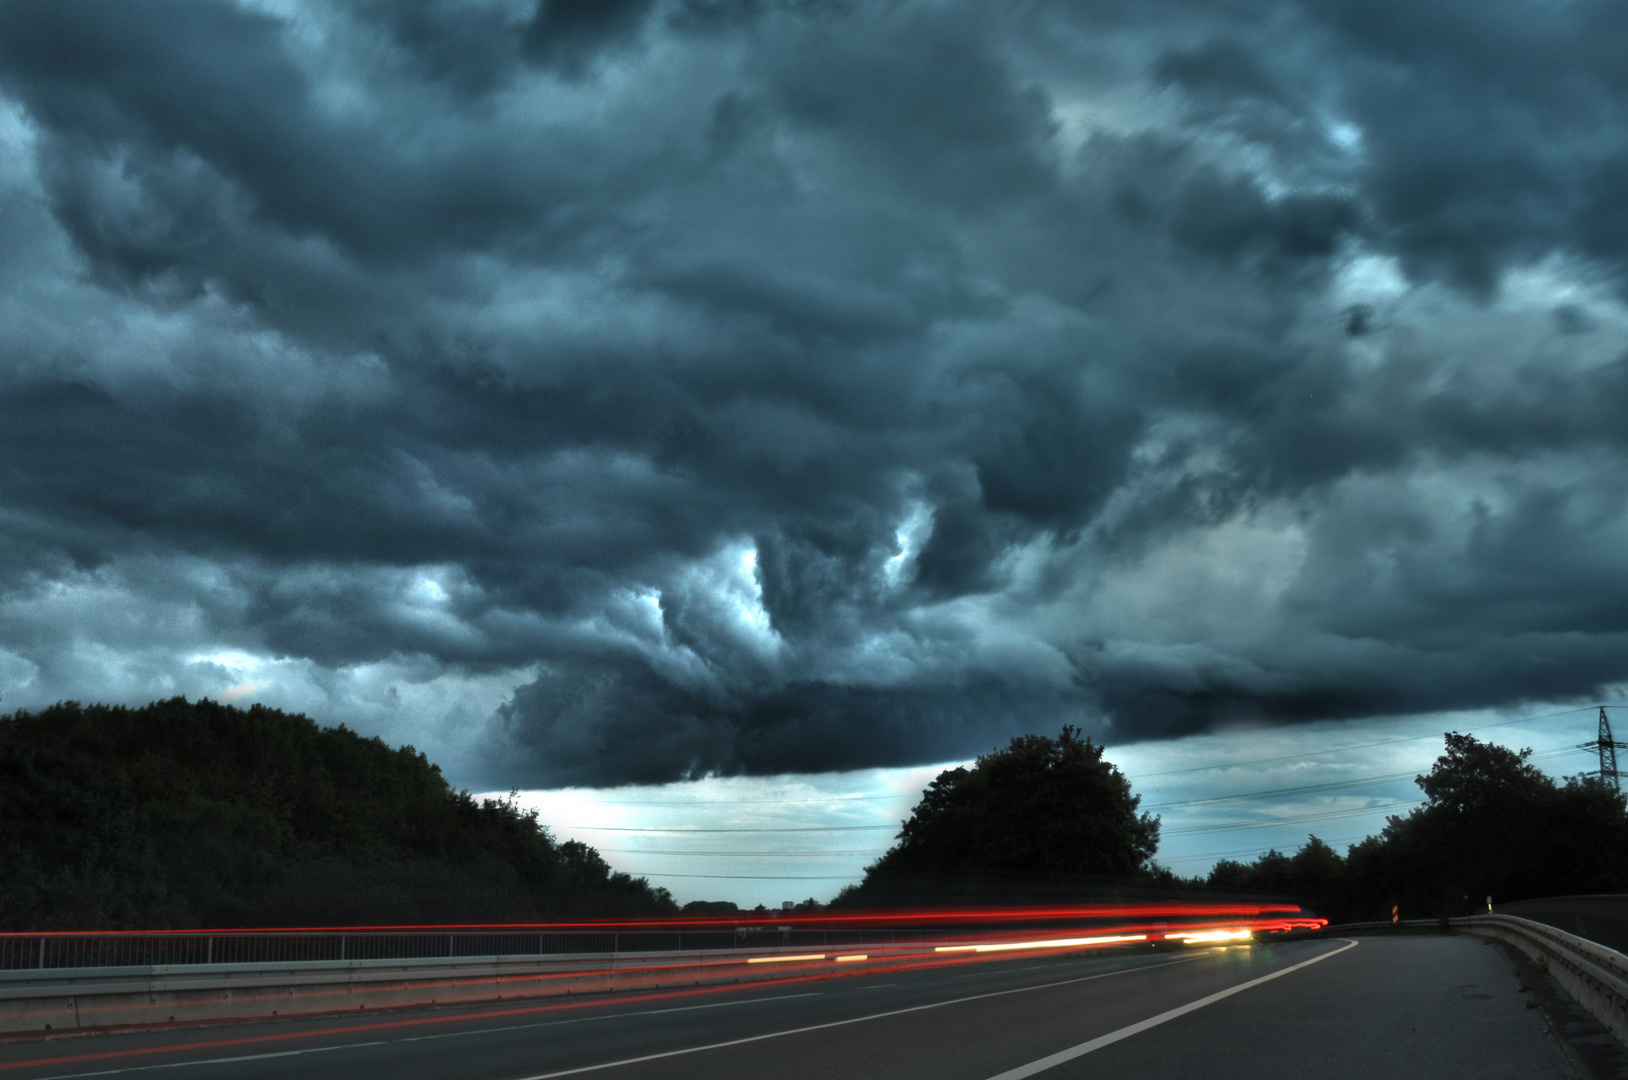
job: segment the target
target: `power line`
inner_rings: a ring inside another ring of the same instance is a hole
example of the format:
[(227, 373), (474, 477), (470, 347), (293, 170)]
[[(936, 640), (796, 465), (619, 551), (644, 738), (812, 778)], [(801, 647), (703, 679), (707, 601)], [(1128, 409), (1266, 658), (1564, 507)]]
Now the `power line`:
[(644, 806), (659, 807), (689, 807), (694, 808), (742, 806), (749, 805), (830, 805), (851, 802), (866, 802), (916, 798), (907, 792), (885, 795), (836, 796), (818, 799), (774, 799), (661, 800), (617, 801), (595, 802), (586, 805), (601, 807)]
[[(1403, 737), (1341, 747), (1263, 758), (1139, 774), (1127, 778), (1133, 780), (1214, 770), (1249, 765), (1300, 759), (1375, 747), (1442, 738), (1444, 733), (1433, 732), (1417, 736)], [(1465, 732), (1482, 731), (1591, 711), (1597, 706), (1579, 708), (1463, 728)], [(1623, 708), (1628, 706), (1603, 706), (1607, 708)]]
[(1250, 822), (1234, 822), (1189, 826), (1161, 831), (1161, 836), (1188, 835), (1225, 832), (1305, 823), (1359, 815), (1380, 811), (1407, 808), (1421, 805), (1424, 800), (1398, 801), (1376, 805)]
[[(839, 805), (843, 803), (887, 801), (913, 798), (908, 792), (882, 795), (834, 796), (828, 798), (788, 800), (784, 799), (688, 800), (632, 800), (594, 803), (590, 805), (608, 807), (635, 806), (708, 808), (759, 805)], [(1420, 735), (1381, 740), (1320, 750), (1139, 774), (1126, 777), (1132, 780), (1139, 780), (1307, 758), (1358, 750), (1442, 738), (1442, 733), (1433, 732)], [(1590, 706), (1463, 728), (1467, 732), (1476, 732), (1585, 712), (1598, 708), (1628, 708), (1624, 706)], [(1212, 800), (1181, 800), (1149, 805), (1146, 809), (1195, 804), (1199, 802), (1253, 797), (1257, 794), (1291, 793), (1297, 789), (1278, 789), (1272, 792), (1219, 796)], [(576, 826), (608, 831), (608, 827)], [(1542, 756), (1551, 752), (1545, 751), (1533, 756)]]
[[(1202, 824), (1165, 829), (1162, 836), (1203, 835), (1297, 825), (1420, 806), (1417, 801), (1400, 801), (1264, 820)], [(1409, 778), (1409, 771), (1290, 787), (1149, 804), (1148, 809), (1196, 806), (1269, 797), (1300, 795), (1394, 782)], [(726, 828), (580, 826), (559, 826), (558, 828), (637, 834), (761, 834), (866, 831), (892, 831), (894, 825)], [(721, 858), (852, 857), (876, 854), (870, 851), (814, 852), (737, 852), (686, 850), (668, 852), (625, 849), (604, 849), (617, 854)], [(1319, 751), (1141, 775), (1141, 777), (1182, 774), (1323, 755), (1438, 738), (1438, 733), (1384, 740)], [(738, 875), (654, 874), (645, 876), (706, 879), (754, 880), (842, 880), (853, 875), (784, 876)], [(1465, 728), (1469, 731), (1482, 731), (1590, 711), (1582, 708)], [(898, 799), (899, 795), (854, 796), (825, 800), (773, 800), (776, 804), (816, 802), (833, 803)], [(1231, 853), (1209, 853), (1175, 857), (1171, 863), (1222, 858)], [(1533, 758), (1545, 758), (1576, 751), (1576, 747), (1559, 747), (1534, 753)], [(747, 800), (719, 803), (676, 803), (693, 807), (737, 805)]]
[[(1224, 832), (1292, 824), (1300, 824), (1343, 817), (1351, 817), (1373, 812), (1420, 806), (1425, 800), (1410, 801), (1396, 802), (1290, 817), (1242, 823), (1220, 823), (1161, 830), (1161, 836), (1188, 835)], [(1160, 861), (1175, 863), (1224, 858), (1231, 855), (1249, 853), (1264, 853), (1266, 849), (1257, 846), (1221, 852), (1205, 852), (1169, 857)], [(1576, 751), (1577, 747), (1561, 747), (1535, 753), (1533, 757), (1547, 757)], [(1367, 836), (1355, 836), (1333, 840), (1323, 840), (1331, 845), (1352, 843)]]
[(1316, 784), (1173, 801), (1148, 805), (1145, 809), (1161, 809), (1180, 806), (1188, 806), (1275, 796), (1300, 794), (1396, 782), (1409, 779), (1417, 775), (1414, 769), (1405, 772), (1364, 777), (1341, 781), (1332, 781)]
[(581, 825), (550, 826), (562, 830), (603, 831), (626, 833), (704, 834), (727, 833), (785, 833), (896, 830), (896, 825), (844, 826), (795, 827), (767, 828), (712, 828), (616, 827)]
[[(1276, 850), (1275, 845), (1262, 846), (1257, 844), (1253, 846), (1216, 852), (1204, 852), (1166, 857), (1160, 855), (1157, 860), (1160, 864), (1208, 860), (1218, 860), (1232, 856), (1250, 854), (1258, 856), (1264, 854), (1269, 850)], [(1342, 844), (1350, 844), (1366, 838), (1367, 834), (1325, 840), (1323, 842), (1334, 848)]]
[[(1411, 808), (1421, 805), (1425, 800), (1398, 801), (1255, 821), (1213, 823), (1162, 830), (1162, 836), (1214, 834), (1303, 824)], [(797, 852), (652, 851), (621, 849), (605, 849), (617, 854), (698, 856), (711, 857), (847, 857), (875, 854), (869, 851)], [(1407, 777), (1405, 773), (1333, 783), (1192, 801), (1200, 803), (1275, 794), (1300, 793), (1310, 790), (1386, 781)], [(648, 874), (643, 876), (767, 880), (839, 880), (852, 875), (788, 876)], [(1222, 852), (1209, 852), (1168, 858), (1171, 863), (1223, 858), (1235, 854), (1264, 852), (1257, 846)], [(716, 832), (836, 831), (819, 829), (781, 830), (622, 830), (618, 831)], [(1544, 757), (1569, 752), (1575, 748), (1566, 747), (1541, 752)], [(834, 829), (883, 829), (891, 826), (851, 827)], [(1350, 843), (1359, 838), (1350, 838), (1324, 843)]]
[[(699, 809), (759, 805), (839, 805), (843, 803), (889, 801), (913, 798), (908, 792), (881, 795), (836, 796), (811, 799), (735, 799), (698, 801), (690, 800), (631, 800), (593, 803), (589, 805), (608, 807), (687, 807)], [(1320, 750), (1131, 775), (1128, 779), (1139, 780), (1307, 758), (1358, 750), (1442, 738), (1442, 733), (1433, 732), (1421, 735), (1387, 739)], [(1477, 732), (1590, 711), (1601, 706), (1590, 706), (1464, 728), (1465, 732)], [(1188, 801), (1177, 801), (1152, 805), (1146, 808), (1183, 805)], [(1628, 708), (1628, 706), (1603, 706), (1603, 708)], [(1241, 795), (1218, 798), (1245, 798)]]
[[(607, 807), (682, 807), (697, 808), (763, 805), (837, 805), (850, 802), (872, 802), (919, 798), (907, 792), (882, 795), (834, 796), (824, 798), (798, 799), (644, 800), (628, 800), (595, 802), (588, 805)], [(1137, 774), (1126, 778), (1136, 780), (1292, 760), (1383, 746), (1442, 738), (1442, 733), (1433, 732), (1422, 735), (1389, 739), (1322, 750), (1179, 769)], [(1465, 732), (1474, 732), (1590, 711), (1594, 706), (1465, 728)], [(1628, 706), (1605, 706), (1609, 708), (1623, 708)]]
[[(1422, 800), (1398, 801), (1362, 807), (1349, 808), (1256, 821), (1213, 823), (1162, 830), (1161, 836), (1191, 835), (1300, 824), (1420, 805)], [(667, 852), (623, 849), (603, 849), (615, 854), (712, 856), (719, 857), (749, 857), (824, 856), (839, 857), (875, 854), (869, 851), (839, 852), (733, 852), (688, 850)], [(741, 832), (752, 833), (794, 831), (828, 831), (816, 829), (784, 830), (763, 829), (711, 830), (647, 830), (619, 829), (613, 831), (682, 833), (689, 832)], [(888, 829), (892, 826), (870, 827), (836, 827), (851, 829), (865, 828)]]
[[(1402, 772), (1290, 787), (1172, 801), (1150, 804), (1142, 808), (1148, 810), (1286, 795), (1302, 794), (1385, 783), (1393, 783), (1418, 776), (1417, 769)], [(1579, 747), (1567, 746), (1535, 752), (1531, 755), (1532, 760), (1577, 752)]]
[(651, 878), (723, 879), (728, 880), (777, 881), (810, 881), (853, 880), (854, 874), (798, 876), (764, 875), (723, 875), (666, 873), (640, 873), (632, 876)]
[[(1162, 830), (1161, 837), (1218, 833), (1295, 825), (1415, 807), (1422, 804), (1424, 800), (1397, 800), (1368, 806), (1344, 808), (1270, 819), (1238, 822), (1209, 823)], [(875, 855), (875, 851), (863, 850), (839, 851), (724, 851), (690, 850), (658, 851), (635, 849), (607, 849), (601, 851), (617, 854), (650, 855), (676, 855), (706, 857), (850, 857)], [(1178, 857), (1184, 859), (1222, 857), (1227, 852)]]
[(858, 856), (873, 857), (878, 853), (873, 850), (829, 851), (720, 851), (686, 850), (658, 851), (639, 849), (620, 849), (600, 848), (601, 853), (668, 856), (666, 855), (721, 857), (759, 857), (774, 858), (797, 857), (853, 857)]
[[(623, 833), (680, 835), (693, 834), (755, 834), (862, 831), (893, 831), (894, 825), (751, 828), (619, 827), (578, 825), (556, 827), (563, 830), (603, 831)], [(1158, 809), (1336, 790), (1399, 781), (1412, 774), (1408, 772), (1388, 774), (1318, 784), (1150, 804), (1146, 809)], [(1418, 805), (1418, 800), (1283, 818), (1260, 822), (1231, 823), (1177, 827), (1164, 830), (1162, 835), (1173, 836), (1200, 832), (1299, 823), (1393, 807)], [(1533, 758), (1544, 758), (1574, 752), (1576, 747), (1560, 747), (1534, 753)], [(662, 854), (658, 852), (636, 852), (642, 854)]]
[[(1168, 810), (1174, 806), (1194, 806), (1278, 795), (1303, 795), (1374, 784), (1390, 784), (1419, 775), (1414, 768), (1401, 772), (1391, 772), (1346, 780), (1328, 780), (1322, 784), (1303, 784), (1292, 787), (1263, 788), (1257, 792), (1238, 792), (1231, 795), (1211, 795), (1201, 798), (1177, 798), (1143, 806), (1143, 810)], [(754, 829), (663, 829), (613, 828), (609, 826), (554, 826), (561, 829), (592, 829), (603, 832), (833, 832), (845, 829), (890, 829), (895, 826), (820, 826), (816, 828)], [(595, 803), (600, 806), (632, 806), (639, 805), (662, 806), (738, 806), (747, 803), (723, 803)], [(1579, 752), (1578, 746), (1557, 746), (1534, 752), (1532, 760)], [(900, 798), (893, 795), (877, 795), (837, 801), (858, 801), (862, 798)], [(1439, 737), (1431, 735), (1422, 735), (1406, 740), (1388, 740), (1393, 743)], [(1386, 743), (1369, 743), (1365, 746), (1381, 746)], [(772, 801), (773, 805), (789, 805), (773, 800), (761, 800)], [(1254, 764), (1254, 762), (1232, 762), (1232, 764)], [(1546, 717), (1529, 717), (1533, 720), (1541, 720)]]

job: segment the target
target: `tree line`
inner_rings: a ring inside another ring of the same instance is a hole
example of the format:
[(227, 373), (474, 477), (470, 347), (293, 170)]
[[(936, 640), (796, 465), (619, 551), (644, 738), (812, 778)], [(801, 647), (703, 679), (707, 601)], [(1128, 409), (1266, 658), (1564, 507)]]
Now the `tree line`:
[(138, 708), (67, 704), (0, 717), (0, 929), (22, 930), (517, 922), (589, 916), (662, 914), (678, 910), (666, 890), (611, 869), (596, 850), (577, 841), (559, 842), (513, 799), (480, 799), (452, 787), (422, 753), (259, 705), (247, 709), (177, 698)]
[(1183, 879), (1155, 863), (1161, 820), (1142, 811), (1128, 780), (1092, 741), (1066, 726), (1058, 738), (1028, 735), (979, 758), (972, 767), (945, 771), (929, 785), (890, 849), (867, 869), (863, 881), (839, 894), (835, 904), (850, 906), (961, 900), (1050, 899), (1065, 896), (1202, 892), (1293, 899), (1335, 922), (1388, 918), (1393, 904), (1407, 917), (1448, 917), (1484, 908), (1488, 896), (1496, 903), (1548, 896), (1628, 890), (1628, 804), (1620, 791), (1589, 775), (1557, 783), (1529, 764), (1530, 750), (1513, 751), (1457, 733), (1445, 735), (1445, 751), (1427, 774), (1416, 777), (1425, 801), (1405, 816), (1391, 816), (1381, 832), (1351, 846), (1344, 856), (1313, 835), (1293, 855), (1270, 851), (1249, 863), (1222, 859), (1206, 877)]
[[(587, 844), (558, 841), (513, 799), (480, 799), (452, 787), (422, 753), (261, 706), (246, 709), (178, 698), (138, 708), (67, 704), (0, 717), (0, 930), (521, 922), (600, 916), (677, 913), (668, 891), (612, 869)], [(1558, 784), (1529, 764), (1529, 755), (1449, 733), (1444, 753), (1418, 781), (1426, 800), (1341, 855), (1314, 835), (1293, 855), (1270, 851), (1249, 863), (1221, 860), (1205, 878), (1181, 879), (1155, 861), (1161, 827), (1099, 745), (1066, 726), (1057, 738), (1028, 734), (932, 781), (889, 850), (832, 902), (841, 908), (1204, 892), (1294, 899), (1336, 922), (1387, 917), (1393, 903), (1409, 918), (1463, 914), (1495, 901), (1628, 889), (1628, 804), (1617, 789), (1585, 775)], [(735, 904), (695, 902), (683, 909), (692, 915), (736, 913)]]
[(1393, 904), (1404, 918), (1456, 916), (1484, 910), (1489, 896), (1495, 904), (1542, 897), (1628, 891), (1628, 806), (1621, 792), (1594, 775), (1573, 776), (1558, 784), (1529, 763), (1530, 750), (1515, 751), (1450, 732), (1444, 751), (1428, 773), (1416, 778), (1426, 800), (1407, 815), (1390, 817), (1382, 832), (1350, 846), (1344, 857), (1313, 835), (1294, 855), (1270, 851), (1250, 863), (1219, 862), (1204, 883), (1212, 888), (1291, 895), (1336, 922), (1388, 918)]

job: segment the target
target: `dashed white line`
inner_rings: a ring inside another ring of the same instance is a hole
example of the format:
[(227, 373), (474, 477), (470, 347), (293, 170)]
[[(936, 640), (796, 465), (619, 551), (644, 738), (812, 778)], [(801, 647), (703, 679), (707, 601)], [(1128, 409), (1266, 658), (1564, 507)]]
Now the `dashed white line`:
[(52, 1080), (82, 1080), (86, 1078), (207, 1065), (218, 1065), (276, 1058), (300, 1056), (402, 1043), (425, 1041), (525, 1030), (621, 1018), (649, 1016), (822, 996), (824, 991), (809, 992), (704, 1004), (571, 1017), (562, 1019), (479, 1029), (473, 1029), (383, 1040), (198, 1060), (123, 1067), (94, 1071), (59, 1075)]

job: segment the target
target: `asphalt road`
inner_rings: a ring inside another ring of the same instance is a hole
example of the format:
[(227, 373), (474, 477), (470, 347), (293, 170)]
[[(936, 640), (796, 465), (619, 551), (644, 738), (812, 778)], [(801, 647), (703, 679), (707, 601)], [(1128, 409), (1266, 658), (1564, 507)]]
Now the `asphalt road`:
[(388, 1077), (394, 1080), (515, 1080), (570, 1075), (607, 1080), (914, 1077), (974, 1080), (1114, 1076), (1264, 1080), (1271, 1077), (1572, 1078), (1570, 1065), (1500, 950), (1469, 937), (1403, 937), (1293, 942), (1226, 948), (1031, 956), (934, 968), (779, 981), (774, 984), (510, 1005), (14, 1041), (0, 1044), (0, 1080), (78, 1076), (171, 1077), (188, 1080)]

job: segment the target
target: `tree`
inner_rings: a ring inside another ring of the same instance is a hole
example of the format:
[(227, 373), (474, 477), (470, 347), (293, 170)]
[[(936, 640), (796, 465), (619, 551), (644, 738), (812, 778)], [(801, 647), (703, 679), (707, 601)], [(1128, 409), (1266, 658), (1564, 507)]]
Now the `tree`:
[(578, 842), (556, 843), (532, 812), (510, 799), (480, 799), (452, 788), (423, 754), (257, 705), (247, 710), (178, 698), (135, 709), (67, 704), (0, 717), (0, 929), (67, 929), (432, 922), (532, 921), (544, 917), (677, 911), (667, 891), (610, 869), (598, 852)]
[(1529, 763), (1530, 750), (1514, 751), (1455, 733), (1445, 735), (1446, 750), (1428, 773), (1416, 779), (1427, 800), (1406, 819), (1391, 819), (1384, 832), (1403, 856), (1411, 881), (1402, 883), (1415, 907), (1422, 904), (1436, 914), (1462, 914), (1484, 902), (1485, 895), (1529, 895), (1541, 888), (1535, 857), (1555, 825), (1555, 784)]
[(1208, 887), (1234, 893), (1247, 893), (1292, 899), (1326, 917), (1334, 918), (1343, 912), (1345, 861), (1327, 844), (1314, 835), (1291, 857), (1271, 849), (1249, 864), (1223, 859), (1215, 865), (1205, 883)]
[(1145, 873), (1158, 844), (1159, 818), (1138, 811), (1140, 800), (1122, 773), (1103, 758), (1104, 749), (1066, 725), (1057, 739), (1033, 734), (1014, 738), (1007, 748), (981, 756), (972, 768), (947, 769), (931, 783), (900, 832), (894, 846), (866, 871), (866, 881), (843, 897), (845, 901), (874, 898), (900, 882), (953, 875), (989, 878), (1082, 876), (1125, 878)]
[(1327, 914), (1336, 919), (1387, 919), (1392, 903), (1400, 906), (1405, 917), (1434, 917), (1466, 914), (1480, 909), (1489, 895), (1497, 902), (1592, 892), (1614, 892), (1628, 888), (1628, 804), (1620, 792), (1592, 777), (1573, 777), (1560, 786), (1529, 763), (1530, 750), (1513, 751), (1453, 732), (1445, 736), (1445, 750), (1427, 774), (1416, 777), (1426, 801), (1406, 816), (1391, 816), (1382, 832), (1351, 846), (1344, 861), (1343, 882)]

